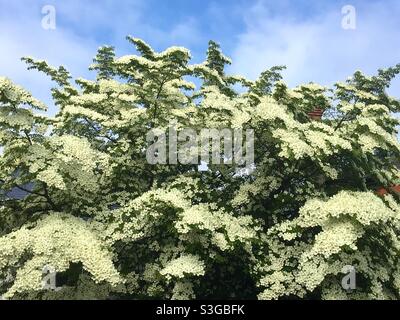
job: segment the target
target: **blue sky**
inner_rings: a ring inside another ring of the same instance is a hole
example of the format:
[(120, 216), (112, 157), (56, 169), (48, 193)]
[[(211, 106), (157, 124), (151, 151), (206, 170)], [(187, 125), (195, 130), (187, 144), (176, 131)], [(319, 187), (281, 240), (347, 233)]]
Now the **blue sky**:
[[(27, 71), (19, 57), (27, 55), (46, 60), (53, 65), (65, 65), (75, 76), (94, 77), (87, 69), (98, 47), (105, 44), (116, 46), (118, 55), (132, 53), (133, 49), (124, 37), (129, 34), (143, 39), (159, 51), (171, 45), (185, 46), (191, 50), (194, 62), (203, 61), (208, 40), (212, 39), (220, 43), (225, 53), (233, 59), (233, 64), (227, 69), (230, 73), (241, 74), (254, 79), (263, 70), (277, 64), (283, 64), (289, 66), (284, 76), (291, 87), (303, 82), (315, 81), (328, 86), (336, 81), (344, 80), (357, 69), (372, 74), (377, 68), (390, 66), (400, 62), (400, 2), (395, 0), (331, 1), (314, 0), (308, 1), (295, 0), (271, 1), (238, 1), (144, 0), (95, 1), (87, 0), (44, 0), (0, 0), (0, 75), (6, 76), (30, 90), (37, 97), (48, 103), (52, 114), (57, 110), (51, 105), (49, 89), (51, 84), (44, 76), (34, 71)], [(56, 10), (56, 30), (44, 30), (41, 25), (42, 15), (41, 10), (44, 5), (53, 5)], [(346, 30), (341, 27), (343, 15), (341, 10), (344, 5), (352, 5), (356, 10), (356, 30)], [(400, 79), (396, 79), (389, 93), (400, 98)]]

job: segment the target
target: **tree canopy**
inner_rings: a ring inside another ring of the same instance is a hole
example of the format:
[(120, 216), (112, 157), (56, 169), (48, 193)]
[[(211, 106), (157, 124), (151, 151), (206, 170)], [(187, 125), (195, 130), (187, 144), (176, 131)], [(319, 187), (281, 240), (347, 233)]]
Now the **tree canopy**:
[[(73, 78), (63, 66), (57, 68), (29, 57), (23, 59), (29, 67), (45, 73), (55, 82), (51, 95), (59, 111), (54, 118), (45, 115), (46, 106), (21, 87), (4, 77), (0, 77), (0, 179), (2, 192), (18, 188), (28, 194), (19, 200), (2, 195), (0, 211), (0, 292), (6, 299), (75, 299), (84, 298), (181, 299), (204, 298), (283, 299), (287, 298), (358, 299), (400, 299), (400, 197), (391, 186), (400, 184), (400, 150), (395, 113), (400, 111), (400, 102), (386, 93), (391, 81), (400, 71), (400, 64), (369, 77), (358, 71), (346, 81), (336, 83), (331, 89), (311, 82), (290, 89), (282, 80), (283, 65), (265, 71), (254, 81), (239, 76), (227, 74), (226, 65), (232, 63), (215, 42), (210, 41), (206, 59), (202, 64), (191, 64), (191, 53), (183, 47), (172, 47), (158, 53), (142, 40), (127, 36), (137, 53), (116, 58), (113, 46), (100, 47), (90, 68), (97, 73), (96, 80)], [(178, 130), (184, 128), (237, 128), (254, 130), (254, 165), (243, 172), (241, 164), (208, 164), (206, 170), (199, 170), (197, 164), (151, 164), (146, 161), (146, 135), (151, 128), (166, 129), (174, 120)], [(341, 286), (342, 268), (347, 265), (354, 266), (357, 276), (357, 290), (345, 291)], [(59, 291), (44, 290), (42, 286), (42, 270), (47, 265), (56, 269)], [(308, 114), (317, 108), (323, 110), (322, 119), (313, 119)], [(376, 190), (383, 187), (389, 190), (383, 195), (377, 194)]]

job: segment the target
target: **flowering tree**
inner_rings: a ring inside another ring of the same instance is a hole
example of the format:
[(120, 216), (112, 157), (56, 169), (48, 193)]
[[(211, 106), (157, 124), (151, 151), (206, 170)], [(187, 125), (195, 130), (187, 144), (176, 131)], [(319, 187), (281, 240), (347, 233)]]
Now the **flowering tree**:
[[(399, 123), (393, 114), (400, 111), (400, 103), (386, 94), (385, 90), (400, 71), (400, 66), (379, 71), (376, 76), (368, 77), (359, 72), (331, 89), (312, 83), (290, 89), (281, 80), (281, 67), (274, 67), (262, 73), (256, 81), (226, 74), (225, 67), (230, 61), (214, 42), (210, 42), (206, 62), (190, 65), (190, 52), (183, 47), (172, 47), (158, 54), (141, 39), (127, 37), (139, 54), (116, 58), (112, 47), (100, 47), (91, 67), (98, 74), (95, 81), (79, 78), (73, 82), (65, 67), (53, 68), (44, 61), (23, 58), (30, 68), (45, 72), (56, 83), (51, 93), (59, 111), (54, 118), (44, 115), (45, 106), (28, 92), (4, 77), (0, 78), (0, 179), (2, 191), (20, 189), (27, 193), (21, 200), (2, 195), (0, 214), (0, 292), (6, 298), (22, 299), (135, 298), (189, 299), (194, 298), (326, 298), (376, 299), (400, 297), (400, 199), (393, 186), (400, 182), (400, 170), (396, 161), (400, 156), (396, 127)], [(153, 128), (166, 129), (172, 121), (180, 128), (230, 128), (253, 129), (255, 140), (254, 164), (246, 170), (239, 164), (210, 164), (200, 171), (197, 164), (151, 164), (146, 161), (146, 134)], [(355, 290), (344, 290), (341, 285), (343, 267), (351, 265), (356, 270), (357, 286)], [(57, 272), (57, 290), (44, 290), (42, 270), (49, 265)], [(324, 111), (323, 117), (309, 116), (316, 108)], [(377, 188), (387, 188), (385, 194), (376, 194)]]

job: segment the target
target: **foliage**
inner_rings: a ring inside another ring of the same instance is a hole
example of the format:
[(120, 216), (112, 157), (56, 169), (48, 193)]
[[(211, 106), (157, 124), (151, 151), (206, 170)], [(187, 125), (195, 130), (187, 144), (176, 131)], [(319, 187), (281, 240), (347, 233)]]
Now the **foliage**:
[[(142, 40), (128, 37), (138, 53), (117, 58), (112, 47), (100, 48), (90, 68), (97, 72), (96, 80), (72, 79), (65, 67), (53, 68), (44, 61), (24, 58), (30, 69), (36, 69), (49, 75), (56, 83), (51, 95), (60, 112), (53, 118), (44, 115), (45, 106), (28, 92), (4, 77), (0, 78), (0, 144), (3, 149), (0, 160), (1, 188), (6, 191), (18, 188), (28, 193), (23, 199), (1, 198), (0, 221), (0, 291), (6, 298), (55, 299), (99, 298), (170, 299), (208, 298), (347, 298), (396, 299), (400, 297), (400, 217), (399, 194), (392, 193), (380, 198), (375, 192), (377, 188), (400, 183), (399, 161), (400, 151), (396, 128), (399, 123), (393, 114), (400, 111), (399, 101), (388, 96), (385, 91), (393, 77), (400, 73), (400, 65), (379, 71), (376, 76), (368, 77), (358, 71), (349, 79), (329, 89), (311, 82), (291, 89), (282, 82), (281, 65), (267, 70), (255, 81), (226, 74), (225, 67), (230, 61), (215, 42), (210, 42), (206, 62), (190, 65), (190, 51), (181, 47), (172, 47), (158, 54)], [(145, 134), (152, 128), (165, 128), (175, 120), (179, 128), (252, 128), (255, 132), (255, 164), (243, 173), (240, 165), (209, 164), (206, 171), (200, 171), (197, 165), (169, 164), (147, 164)], [(45, 265), (54, 266), (63, 281), (61, 291), (49, 292), (41, 289), (41, 272)], [(357, 270), (357, 290), (348, 293), (341, 288), (341, 268), (352, 264)], [(322, 121), (313, 121), (307, 114), (316, 108), (325, 109)]]

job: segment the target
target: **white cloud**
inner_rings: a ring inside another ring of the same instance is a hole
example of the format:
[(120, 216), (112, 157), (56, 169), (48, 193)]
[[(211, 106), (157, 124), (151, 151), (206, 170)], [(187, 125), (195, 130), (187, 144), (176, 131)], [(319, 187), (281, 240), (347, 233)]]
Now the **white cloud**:
[[(195, 13), (179, 21), (171, 21), (169, 28), (154, 27), (146, 16), (149, 12), (144, 0), (102, 1), (100, 5), (95, 1), (53, 1), (57, 12), (57, 30), (44, 30), (41, 26), (41, 8), (45, 3), (0, 0), (0, 74), (8, 77), (32, 91), (34, 95), (51, 105), (50, 90), (51, 84), (45, 76), (34, 71), (28, 72), (19, 58), (27, 55), (46, 60), (53, 65), (65, 65), (75, 76), (94, 77), (86, 70), (99, 46), (105, 44), (116, 45), (118, 55), (129, 53), (133, 48), (124, 40), (127, 34), (141, 37), (160, 51), (171, 44), (203, 49), (212, 34), (204, 34), (204, 24), (221, 25), (221, 30), (225, 30), (221, 40), (233, 49), (231, 53), (233, 64), (230, 71), (254, 78), (263, 70), (274, 65), (283, 64), (289, 66), (284, 76), (291, 86), (304, 82), (315, 81), (328, 85), (336, 81), (344, 79), (358, 69), (373, 74), (377, 68), (393, 65), (400, 62), (399, 22), (400, 6), (396, 1), (376, 2), (361, 2), (355, 5), (357, 12), (357, 29), (353, 31), (341, 29), (341, 5), (331, 5), (325, 9), (321, 2), (314, 2), (301, 12), (288, 1), (282, 1), (273, 5), (260, 1), (250, 7), (242, 2), (227, 7), (211, 3), (209, 7), (209, 20), (199, 20)], [(390, 93), (400, 96), (400, 78), (396, 80)], [(240, 31), (242, 25), (232, 26), (241, 15), (244, 20), (244, 29)], [(231, 17), (229, 28), (223, 29), (224, 17)], [(195, 52), (195, 60), (202, 59), (204, 52), (198, 57)], [(52, 106), (51, 113), (57, 111)], [(304, 11), (312, 7), (313, 11)]]
[[(325, 85), (330, 85), (337, 81), (345, 79), (358, 69), (370, 74), (375, 72), (379, 68), (391, 66), (400, 62), (399, 21), (400, 4), (393, 1), (385, 4), (364, 2), (356, 5), (357, 21), (356, 30), (345, 30), (341, 28), (342, 15), (341, 11), (342, 5), (331, 6), (329, 10), (323, 11), (319, 10), (317, 14), (301, 18), (297, 12), (286, 7), (277, 14), (276, 10), (272, 12), (266, 4), (260, 1), (244, 13), (246, 30), (239, 35), (237, 44), (233, 54), (233, 64), (231, 71), (235, 73), (242, 73), (252, 78), (256, 78), (260, 72), (274, 65), (287, 65), (288, 69), (284, 74), (286, 81), (292, 86), (311, 81), (315, 81)], [(398, 87), (398, 78), (389, 92), (400, 97), (400, 91)]]
[(54, 114), (56, 110), (51, 101), (50, 96), (50, 89), (53, 85), (48, 78), (44, 75), (35, 71), (26, 71), (26, 65), (19, 59), (24, 56), (31, 56), (37, 59), (44, 59), (54, 66), (63, 65), (75, 75), (79, 75), (86, 70), (92, 59), (94, 53), (92, 48), (97, 46), (89, 39), (83, 39), (64, 29), (58, 26), (55, 30), (46, 30), (42, 28), (41, 23), (42, 17), (40, 7), (34, 8), (19, 3), (9, 7), (9, 12), (13, 12), (13, 14), (5, 15), (3, 14), (0, 19), (0, 41), (1, 45), (0, 58), (0, 70), (2, 76), (6, 76), (13, 80), (14, 82), (23, 86), (30, 91), (37, 97), (49, 105), (50, 109), (50, 114)]
[(125, 54), (133, 50), (132, 46), (125, 40), (125, 36), (129, 34), (142, 37), (152, 45), (163, 49), (167, 46), (177, 43), (188, 46), (197, 43), (202, 36), (195, 19), (189, 17), (185, 20), (172, 23), (170, 28), (161, 30), (146, 23), (143, 13), (144, 0), (129, 1), (125, 0), (117, 2), (109, 0), (102, 1), (99, 5), (98, 1), (54, 1), (54, 6), (56, 10), (56, 30), (44, 30), (41, 25), (42, 16), (41, 10), (45, 3), (35, 2), (24, 2), (0, 0), (0, 75), (8, 77), (32, 92), (34, 96), (45, 102), (49, 107), (49, 113), (53, 114), (57, 111), (52, 102), (50, 91), (52, 84), (46, 76), (35, 71), (26, 71), (26, 65), (19, 59), (24, 56), (31, 56), (38, 59), (44, 59), (51, 65), (56, 66), (63, 65), (71, 72), (74, 77), (82, 77), (93, 78), (94, 74), (88, 71), (88, 67), (91, 63), (98, 47), (107, 44), (116, 46), (117, 54)]

